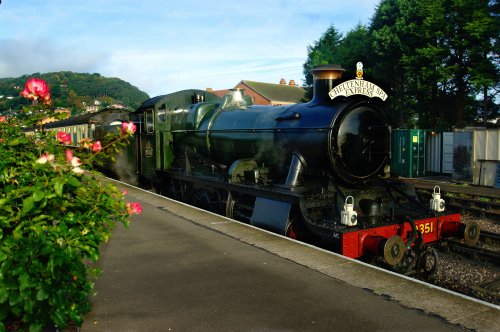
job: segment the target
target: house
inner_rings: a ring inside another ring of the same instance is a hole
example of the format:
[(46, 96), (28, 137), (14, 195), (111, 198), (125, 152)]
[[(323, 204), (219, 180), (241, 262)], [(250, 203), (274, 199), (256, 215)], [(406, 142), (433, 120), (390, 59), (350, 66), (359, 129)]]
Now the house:
[(245, 95), (250, 96), (254, 104), (261, 105), (283, 105), (299, 103), (304, 97), (305, 91), (302, 87), (298, 87), (292, 79), (287, 85), (285, 79), (281, 79), (280, 84), (267, 83), (243, 80), (235, 86), (235, 88), (244, 89)]
[(47, 117), (42, 119), (41, 124), (44, 124), (52, 122), (59, 121), (59, 120), (69, 118), (71, 114), (71, 110), (67, 108), (58, 107), (54, 112), (56, 114), (64, 114), (53, 117)]
[[(293, 79), (287, 84), (285, 79), (281, 78), (280, 84), (267, 83), (244, 80), (241, 81), (233, 88), (238, 89), (244, 89), (244, 94), (252, 98), (253, 104), (258, 105), (282, 105), (293, 104), (301, 102), (305, 94), (305, 90), (297, 85)], [(213, 93), (221, 97), (228, 93), (230, 90), (214, 90), (207, 87), (207, 92)]]

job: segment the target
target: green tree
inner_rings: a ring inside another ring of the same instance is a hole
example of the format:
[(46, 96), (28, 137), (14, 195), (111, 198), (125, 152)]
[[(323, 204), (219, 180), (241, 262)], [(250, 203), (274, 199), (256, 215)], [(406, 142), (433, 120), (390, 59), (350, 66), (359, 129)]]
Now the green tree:
[(370, 45), (372, 44), (372, 37), (367, 27), (359, 23), (354, 29), (350, 31), (342, 38), (337, 51), (337, 61), (342, 67), (346, 69), (346, 75), (354, 75), (357, 62), (363, 62), (365, 69), (364, 73), (367, 77), (371, 75), (371, 69), (375, 63), (373, 49)]
[(407, 127), (414, 126), (417, 116), (414, 99), (409, 97), (411, 88), (406, 78), (408, 77), (407, 70), (402, 61), (403, 57), (411, 51), (411, 46), (408, 44), (415, 44), (414, 32), (416, 24), (412, 23), (411, 16), (415, 14), (411, 9), (410, 2), (415, 2), (410, 0), (382, 0), (378, 6), (372, 20), (370, 28), (370, 32), (373, 38), (373, 49), (376, 60), (374, 63), (373, 74), (383, 82), (385, 86), (389, 87), (390, 95), (389, 103), (392, 111), (394, 120), (398, 126)]
[(476, 46), (471, 49), (470, 55), (471, 61), (474, 65), (470, 70), (470, 79), (474, 92), (481, 95), (480, 106), (477, 112), (482, 121), (482, 125), (486, 126), (489, 119), (493, 118), (498, 116), (498, 105), (495, 105), (494, 101), (500, 89), (498, 81), (500, 76), (498, 63), (499, 53), (499, 33), (500, 29), (498, 17), (498, 4), (494, 1), (489, 2), (485, 0), (474, 3), (476, 7), (472, 15), (474, 19), (466, 25), (465, 29), (471, 41)]
[(476, 95), (481, 91), (483, 96), (483, 113), (485, 119), (490, 113), (489, 100), (489, 95), (498, 85), (498, 59), (497, 47), (498, 39), (498, 16), (494, 14), (494, 6), (486, 0), (382, 0), (375, 13), (370, 28), (372, 34), (374, 51), (377, 58), (374, 70), (375, 77), (383, 77), (390, 88), (392, 98), (390, 102), (393, 112), (397, 114), (398, 124), (402, 126), (411, 126), (417, 124), (422, 127), (447, 129), (452, 126), (463, 126), (473, 121), (477, 111)]
[[(79, 112), (83, 111), (83, 107), (78, 103), (78, 98), (82, 101), (89, 97), (92, 101), (96, 99), (110, 98), (106, 100), (112, 100), (111, 104), (117, 103), (132, 108), (137, 108), (145, 100), (149, 98), (148, 95), (130, 84), (118, 78), (110, 78), (104, 77), (97, 73), (91, 74), (75, 73), (74, 72), (57, 72), (42, 74), (25, 75), (21, 77), (13, 78), (0, 78), (0, 95), (14, 97), (14, 99), (9, 99), (9, 103), (0, 103), (0, 114), (6, 114), (10, 107), (15, 110), (19, 110), (23, 102), (22, 98), (18, 98), (21, 88), (28, 78), (35, 76), (45, 80), (52, 87), (52, 105), (59, 107), (66, 107), (73, 108), (74, 112)], [(69, 96), (70, 91), (74, 92)]]
[(310, 70), (318, 66), (326, 64), (339, 64), (339, 57), (338, 52), (341, 42), (342, 36), (332, 24), (321, 37), (311, 45), (308, 46), (308, 56), (303, 68), (303, 72), (305, 76), (306, 85), (311, 86), (313, 83), (313, 79)]

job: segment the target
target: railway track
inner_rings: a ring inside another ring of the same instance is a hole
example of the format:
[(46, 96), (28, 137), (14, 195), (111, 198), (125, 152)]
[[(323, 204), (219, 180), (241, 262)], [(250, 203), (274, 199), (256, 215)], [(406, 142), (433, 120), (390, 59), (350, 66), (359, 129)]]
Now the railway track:
[(495, 244), (499, 246), (500, 246), (500, 234), (486, 231), (481, 231), (480, 237), (481, 238), (479, 239), (487, 244)]
[[(446, 192), (443, 196), (446, 202), (447, 209), (462, 212), (466, 211), (483, 218), (488, 218), (500, 224), (500, 202), (498, 199), (491, 197), (480, 197), (454, 192)], [(428, 200), (432, 197), (433, 190), (424, 188), (418, 188), (417, 193), (423, 201)]]
[(486, 260), (492, 263), (500, 264), (500, 252), (484, 248), (478, 247), (468, 247), (463, 243), (457, 240), (453, 240), (449, 239), (447, 243), (449, 249), (455, 252), (469, 256), (474, 259), (481, 259)]
[(500, 265), (500, 250), (498, 249), (500, 246), (500, 234), (486, 231), (481, 231), (480, 237), (480, 241), (481, 245), (478, 244), (477, 246), (471, 247), (466, 246), (462, 241), (451, 239), (447, 240), (447, 245), (449, 249), (455, 252), (469, 256), (475, 259), (482, 259), (490, 262), (497, 265)]
[[(466, 257), (475, 263), (464, 263), (460, 258), (457, 262), (457, 267), (450, 278), (456, 278), (449, 286), (441, 285), (440, 286), (454, 290), (460, 289), (459, 292), (496, 304), (500, 303), (500, 277), (498, 273), (500, 270), (500, 234), (486, 231), (482, 231), (480, 237), (480, 241), (476, 247), (468, 247), (461, 241), (452, 239), (448, 239), (444, 257), (448, 257), (448, 254), (454, 253), (458, 255)], [(478, 264), (476, 268), (471, 268), (474, 264)], [(484, 280), (479, 282), (476, 280)]]
[(499, 297), (500, 295), (500, 277), (497, 277), (497, 278), (490, 280), (484, 282), (478, 285), (473, 286), (472, 289), (478, 292), (481, 292), (493, 297)]

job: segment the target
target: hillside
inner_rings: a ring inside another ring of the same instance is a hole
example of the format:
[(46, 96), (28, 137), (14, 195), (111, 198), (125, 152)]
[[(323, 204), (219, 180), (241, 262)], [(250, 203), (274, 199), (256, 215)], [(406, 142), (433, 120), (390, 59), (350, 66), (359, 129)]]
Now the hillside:
[(20, 96), (26, 82), (29, 78), (36, 77), (44, 79), (49, 85), (51, 91), (52, 101), (52, 106), (55, 107), (71, 108), (73, 116), (74, 115), (84, 111), (86, 106), (93, 105), (96, 99), (100, 102), (100, 107), (103, 107), (114, 104), (120, 104), (127, 107), (136, 108), (145, 100), (149, 98), (147, 94), (129, 83), (117, 78), (107, 78), (97, 73), (91, 74), (69, 72), (66, 71), (41, 74), (36, 73), (15, 78), (0, 78), (0, 114), (19, 109), (21, 105), (29, 103), (26, 99)]

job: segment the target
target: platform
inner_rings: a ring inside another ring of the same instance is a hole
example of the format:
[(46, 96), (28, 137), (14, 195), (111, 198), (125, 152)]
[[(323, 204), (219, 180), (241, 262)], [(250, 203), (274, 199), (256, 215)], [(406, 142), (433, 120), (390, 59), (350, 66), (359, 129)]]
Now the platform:
[(136, 188), (127, 187), (129, 200), (142, 202), (143, 214), (133, 217), (129, 230), (119, 226), (107, 244), (103, 246), (99, 264), (103, 271), (95, 286), (96, 295), (92, 298), (93, 310), (86, 316), (81, 331), (346, 331), (461, 331), (465, 328), (482, 331), (497, 331), (500, 324), (500, 307), (468, 299), (361, 263), (332, 253), (245, 225), (217, 215), (211, 214)]

